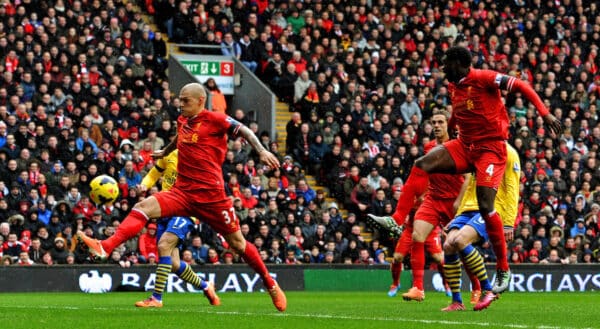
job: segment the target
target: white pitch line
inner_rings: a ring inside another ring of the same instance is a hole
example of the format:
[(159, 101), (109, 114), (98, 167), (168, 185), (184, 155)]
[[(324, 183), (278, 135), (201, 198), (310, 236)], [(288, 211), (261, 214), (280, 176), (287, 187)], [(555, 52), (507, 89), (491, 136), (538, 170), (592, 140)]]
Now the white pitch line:
[[(590, 327), (586, 328), (565, 327), (542, 325), (532, 326), (517, 324), (503, 324), (484, 322), (469, 322), (442, 320), (415, 319), (396, 317), (366, 317), (324, 314), (290, 313), (262, 313), (250, 312), (206, 310), (198, 309), (194, 310), (166, 309), (162, 308), (159, 312), (190, 313), (196, 313), (222, 315), (243, 316), (259, 316), (308, 318), (331, 319), (359, 321), (375, 321), (398, 322), (449, 325), (461, 326), (468, 325), (483, 327), (495, 327), (525, 329), (533, 328), (534, 329), (595, 329)], [(42, 305), (38, 306), (8, 305), (0, 305), (0, 308), (35, 309), (64, 310), (84, 310), (107, 311), (131, 311), (137, 309), (133, 307), (129, 308), (117, 307), (96, 307), (54, 306)]]

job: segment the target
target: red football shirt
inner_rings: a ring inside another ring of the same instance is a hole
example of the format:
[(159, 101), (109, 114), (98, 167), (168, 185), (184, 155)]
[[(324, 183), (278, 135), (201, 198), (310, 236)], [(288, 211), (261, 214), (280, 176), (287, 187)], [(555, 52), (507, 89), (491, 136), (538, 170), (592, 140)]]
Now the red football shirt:
[[(236, 134), (241, 124), (225, 114), (205, 110), (192, 118), (186, 118), (179, 115), (177, 128), (178, 132), (177, 142), (178, 154), (178, 177), (174, 186), (184, 191), (213, 190), (225, 190), (222, 170), (222, 166), (227, 150), (227, 132)], [(202, 196), (195, 194), (195, 199)]]
[[(462, 185), (464, 181), (464, 177), (459, 174), (429, 174), (429, 181), (428, 190), (427, 192), (432, 199), (454, 199), (458, 197)], [(424, 148), (425, 154), (438, 145), (435, 140), (425, 144)]]
[[(486, 140), (503, 140), (508, 138), (508, 131), (509, 121), (507, 111), (501, 98), (500, 87), (502, 80), (506, 76), (494, 71), (488, 70), (471, 69), (468, 75), (456, 84), (450, 84), (449, 89), (451, 97), (453, 111), (452, 116), (459, 128), (459, 139), (466, 144), (470, 144), (480, 142)], [(514, 78), (510, 76), (508, 84), (514, 83)]]

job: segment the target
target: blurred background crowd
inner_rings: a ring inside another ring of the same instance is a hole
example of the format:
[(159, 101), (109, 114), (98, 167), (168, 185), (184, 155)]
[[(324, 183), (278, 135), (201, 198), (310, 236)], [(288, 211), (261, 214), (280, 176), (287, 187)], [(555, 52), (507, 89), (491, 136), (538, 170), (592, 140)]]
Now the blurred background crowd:
[[(116, 1), (4, 0), (0, 7), (0, 238), (3, 264), (57, 264), (89, 262), (87, 250), (72, 237), (77, 229), (101, 239), (112, 235), (120, 222), (140, 197), (136, 187), (154, 163), (150, 155), (174, 137), (179, 101), (166, 76), (167, 39), (176, 43), (220, 46), (200, 51), (205, 54), (236, 56), (285, 102), (293, 113), (287, 127), (286, 145), (277, 145), (270, 132), (246, 116), (250, 108), (228, 109), (227, 113), (250, 127), (270, 150), (279, 155), (282, 166), (278, 171), (262, 167), (244, 140), (232, 140), (222, 169), (245, 237), (257, 245), (266, 263), (385, 263), (394, 241), (384, 233), (373, 231), (374, 239), (367, 242), (361, 233), (371, 230), (365, 223), (366, 214), (391, 215), (414, 160), (423, 154), (423, 145), (433, 138), (429, 119), (434, 109), (451, 109), (450, 96), (440, 66), (445, 49), (460, 41), (473, 52), (473, 67), (493, 69), (528, 81), (566, 128), (561, 136), (551, 136), (532, 106), (519, 94), (505, 95), (511, 122), (509, 141), (521, 156), (521, 199), (509, 256), (512, 263), (590, 263), (600, 261), (599, 211), (600, 207), (598, 149), (600, 133), (598, 122), (600, 20), (597, 4), (579, 0), (453, 1), (372, 0), (340, 1), (147, 0), (136, 3)], [(242, 261), (201, 219), (182, 249), (182, 259), (188, 263), (227, 264)], [(109, 262), (123, 266), (156, 262), (156, 225), (150, 222), (143, 234), (114, 251)], [(96, 207), (88, 198), (90, 180), (102, 173), (117, 178), (122, 196), (113, 204)], [(488, 261), (495, 259), (487, 243), (478, 247)], [(304, 175), (314, 176), (320, 188), (310, 187)], [(211, 94), (219, 94), (218, 86), (207, 82)], [(224, 110), (222, 99), (214, 96), (216, 108)]]

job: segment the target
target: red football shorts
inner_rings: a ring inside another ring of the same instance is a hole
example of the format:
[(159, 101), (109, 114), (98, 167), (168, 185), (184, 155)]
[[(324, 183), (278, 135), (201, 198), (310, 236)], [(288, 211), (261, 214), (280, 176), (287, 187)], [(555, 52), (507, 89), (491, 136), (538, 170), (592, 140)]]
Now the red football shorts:
[[(403, 232), (395, 247), (394, 252), (406, 256), (410, 253), (412, 246), (412, 227), (407, 227)], [(442, 247), (441, 240), (439, 234), (440, 233), (438, 229), (434, 229), (429, 235), (425, 241), (425, 250), (430, 254), (437, 254), (442, 253)]]
[(425, 221), (436, 227), (441, 224), (443, 226), (450, 222), (454, 217), (454, 199), (432, 199), (428, 194), (425, 199), (417, 211), (414, 217), (415, 221), (420, 220)]
[(457, 173), (466, 173), (475, 170), (477, 185), (496, 189), (500, 186), (505, 170), (507, 153), (506, 152), (506, 145), (504, 141), (498, 140), (487, 141), (480, 144), (465, 145), (460, 139), (456, 139), (443, 143), (444, 147), (448, 150), (455, 163)]
[(406, 228), (405, 228), (396, 244), (394, 251), (394, 253), (398, 253), (404, 256), (408, 255), (410, 252), (412, 245), (412, 227), (408, 227)]
[[(222, 190), (210, 190), (193, 193), (174, 188), (168, 191), (162, 191), (153, 195), (157, 200), (161, 208), (161, 217), (166, 218), (175, 216), (192, 217), (196, 217), (209, 225), (218, 233), (225, 235), (236, 232), (240, 229), (239, 220), (235, 214), (231, 199), (226, 197)], [(209, 200), (217, 200), (219, 201), (206, 202), (207, 198)], [(202, 197), (197, 197), (197, 193), (202, 193)]]

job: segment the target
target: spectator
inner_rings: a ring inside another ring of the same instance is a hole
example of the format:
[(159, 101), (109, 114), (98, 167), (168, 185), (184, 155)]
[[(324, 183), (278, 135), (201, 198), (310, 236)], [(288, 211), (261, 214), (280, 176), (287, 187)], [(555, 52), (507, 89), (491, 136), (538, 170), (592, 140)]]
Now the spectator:
[(215, 112), (225, 113), (227, 109), (227, 105), (225, 97), (221, 91), (213, 78), (208, 78), (204, 85), (208, 90), (210, 94), (211, 100), (211, 110)]
[(571, 228), (570, 232), (570, 236), (573, 237), (577, 236), (578, 235), (585, 235), (586, 232), (585, 221), (583, 217), (579, 217), (575, 222), (575, 225)]
[(17, 235), (13, 233), (8, 235), (8, 239), (3, 243), (2, 247), (2, 251), (3, 255), (7, 255), (12, 258), (13, 262), (17, 261), (21, 252), (27, 250), (27, 246), (25, 246), (22, 242), (18, 241)]
[(422, 119), (421, 109), (420, 109), (418, 104), (414, 100), (414, 96), (409, 93), (406, 97), (405, 101), (400, 107), (400, 111), (401, 111), (404, 122), (413, 122), (413, 116), (416, 116), (417, 120), (416, 123), (419, 124), (421, 123)]
[[(291, 159), (283, 161), (285, 170), (261, 173), (262, 168), (254, 168), (255, 154), (247, 154), (229, 165), (237, 170), (227, 170), (233, 195), (241, 197), (243, 189), (250, 186), (250, 177), (259, 176), (262, 186), (270, 189), (257, 197), (271, 209), (268, 197), (276, 197), (282, 221), (294, 226), (305, 210), (317, 213), (319, 208), (294, 187), (319, 158), (313, 147), (314, 136), (321, 134), (323, 146), (329, 149), (322, 158), (318, 183), (326, 184), (337, 204), (352, 205), (352, 189), (376, 167), (383, 196), (377, 191), (372, 207), (394, 207), (399, 188), (387, 184), (398, 178), (404, 181), (430, 132), (429, 118), (433, 108), (449, 107), (449, 92), (438, 69), (445, 50), (457, 39), (474, 54), (474, 68), (492, 68), (530, 82), (566, 127), (557, 146), (551, 143), (541, 121), (532, 116), (521, 96), (506, 96), (505, 102), (511, 116), (510, 140), (516, 147), (522, 160), (524, 190), (515, 235), (522, 238), (525, 252), (546, 239), (551, 251), (560, 227), (571, 247), (559, 258), (570, 258), (576, 251), (593, 263), (598, 258), (585, 254), (584, 240), (594, 241), (598, 231), (593, 213), (598, 178), (595, 160), (600, 133), (596, 118), (599, 81), (595, 62), (596, 47), (580, 40), (593, 40), (595, 7), (586, 8), (583, 3), (550, 5), (541, 3), (539, 10), (554, 12), (556, 24), (534, 19), (530, 9), (511, 10), (511, 19), (502, 19), (505, 8), (483, 3), (475, 5), (465, 2), (438, 8), (428, 3), (423, 9), (424, 21), (388, 22), (380, 4), (350, 6), (344, 2), (335, 12), (313, 1), (291, 6), (281, 3), (215, 5), (210, 8), (167, 0), (153, 5), (155, 22), (174, 42), (216, 45), (202, 52), (221, 54), (221, 44), (230, 39), (240, 46), (240, 60), (273, 89), (279, 99), (302, 111), (288, 124), (286, 146)], [(147, 166), (149, 150), (143, 150), (144, 142), (152, 141), (151, 149), (158, 149), (172, 137), (180, 100), (172, 96), (166, 75), (166, 45), (159, 31), (150, 31), (130, 4), (101, 5), (100, 9), (82, 5), (76, 15), (88, 17), (95, 37), (86, 40), (75, 27), (68, 28), (68, 9), (59, 3), (49, 24), (37, 25), (34, 35), (8, 32), (0, 41), (4, 70), (0, 92), (0, 179), (6, 186), (0, 185), (0, 219), (18, 211), (26, 219), (24, 225), (9, 225), (7, 234), (28, 230), (46, 237), (39, 243), (54, 248), (54, 235), (64, 234), (64, 222), (82, 226), (86, 216), (76, 207), (87, 194), (86, 181), (102, 173), (117, 177), (130, 160), (136, 174)], [(103, 234), (111, 234), (114, 219), (122, 218), (139, 198), (130, 179), (123, 175), (122, 200), (101, 210), (108, 227)], [(48, 20), (51, 10), (34, 13), (26, 5), (5, 14), (17, 26), (29, 26), (37, 13), (39, 22)], [(341, 220), (337, 207), (330, 209), (330, 219), (318, 215), (329, 232), (334, 227), (349, 235), (352, 226)], [(576, 37), (564, 25), (565, 20), (590, 22)], [(410, 1), (389, 10), (415, 16), (418, 10)], [(308, 125), (307, 140), (298, 143), (303, 118)], [(538, 25), (548, 36), (542, 39), (529, 28)], [(239, 199), (235, 211), (242, 214), (248, 211)], [(245, 121), (243, 109), (236, 109), (234, 118)], [(277, 180), (279, 191), (266, 183), (271, 176)], [(364, 26), (371, 31), (369, 35), (351, 32)], [(252, 218), (270, 222), (271, 214), (258, 215)], [(296, 81), (303, 91), (294, 101)], [(538, 252), (538, 261), (548, 258), (544, 249)], [(132, 264), (127, 258), (116, 257), (117, 263)], [(27, 45), (23, 52), (9, 46)], [(154, 129), (163, 142), (151, 137)], [(291, 205), (296, 198), (305, 205)], [(472, 28), (473, 17), (480, 28)], [(517, 47), (505, 43), (510, 38)], [(213, 247), (211, 239), (202, 240)], [(257, 133), (267, 127), (255, 127)], [(31, 171), (34, 162), (40, 165)]]
[(147, 225), (146, 232), (140, 236), (139, 241), (139, 251), (140, 255), (144, 259), (141, 261), (146, 261), (150, 253), (152, 253), (156, 255), (158, 251), (157, 244), (156, 234), (157, 230), (157, 226), (154, 222)]
[(141, 183), (142, 179), (142, 177), (139, 172), (136, 171), (134, 165), (133, 161), (129, 160), (130, 161), (126, 161), (124, 166), (121, 170), (119, 174), (120, 179), (121, 178), (125, 178), (128, 187), (135, 187)]
[(34, 263), (38, 264), (42, 263), (42, 259), (43, 255), (46, 251), (41, 248), (41, 243), (39, 238), (36, 237), (31, 240), (31, 245), (28, 252), (29, 254), (29, 259), (31, 259)]
[[(280, 78), (278, 79), (278, 83), (276, 89), (278, 92), (277, 94), (281, 100), (289, 104), (295, 103), (297, 101), (295, 98), (295, 83), (298, 79), (298, 75), (296, 72), (296, 66), (292, 63), (287, 63), (286, 70), (282, 73)], [(302, 94), (298, 95), (302, 97)], [(299, 90), (300, 92), (304, 90)], [(306, 86), (308, 86), (305, 82)]]
[[(78, 215), (82, 215), (84, 218), (86, 222), (91, 220), (94, 213), (97, 209), (96, 208), (90, 201), (89, 197), (87, 195), (83, 196), (82, 196), (80, 201), (75, 204), (76, 205), (72, 208), (73, 210), (73, 214)], [(71, 196), (74, 193), (70, 193)]]
[(371, 211), (371, 207), (373, 199), (375, 195), (375, 191), (368, 183), (368, 177), (361, 177), (358, 183), (352, 190), (350, 197), (351, 202), (353, 208), (352, 209), (358, 213), (361, 220), (363, 220), (366, 218), (366, 214)]
[(557, 250), (553, 249), (554, 250), (550, 250), (548, 257), (539, 261), (540, 264), (566, 264), (568, 260), (562, 259), (560, 258)]
[(192, 242), (188, 249), (192, 252), (193, 259), (194, 259), (197, 264), (202, 264), (206, 263), (208, 257), (208, 253), (209, 247), (205, 244), (203, 244), (203, 242), (200, 236), (195, 236), (192, 238)]
[[(241, 53), (239, 58), (242, 63), (252, 72), (256, 72), (258, 65), (257, 61), (258, 53), (258, 48), (254, 41), (250, 37), (248, 34), (244, 34), (238, 43), (241, 49)], [(236, 25), (241, 25), (238, 22), (234, 23), (234, 28)]]
[(303, 197), (306, 204), (313, 200), (316, 196), (316, 192), (312, 189), (304, 179), (299, 179), (297, 185), (298, 183), (298, 187), (295, 192), (297, 197)]
[[(58, 264), (66, 264), (67, 262), (67, 257), (69, 253), (66, 247), (66, 241), (64, 238), (60, 237), (56, 237), (54, 240), (54, 247), (50, 251), (52, 262)], [(46, 257), (44, 256), (43, 260)]]
[(22, 251), (19, 255), (19, 256), (18, 260), (16, 264), (20, 266), (30, 266), (34, 264), (34, 263), (29, 257), (29, 255), (27, 251)]

